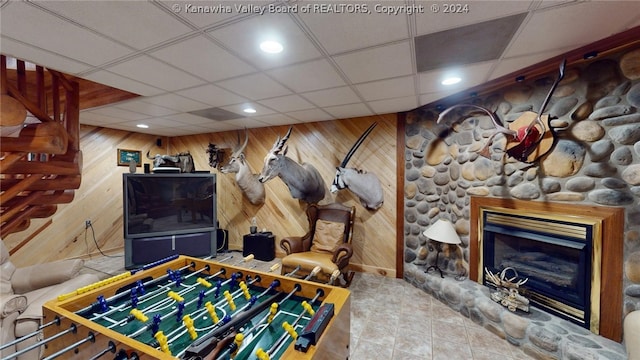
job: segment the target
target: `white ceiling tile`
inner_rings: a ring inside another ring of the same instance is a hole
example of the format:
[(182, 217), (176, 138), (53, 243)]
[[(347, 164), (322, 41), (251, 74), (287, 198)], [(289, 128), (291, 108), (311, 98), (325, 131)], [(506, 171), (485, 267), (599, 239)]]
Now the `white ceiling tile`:
[(139, 120), (149, 118), (151, 116), (143, 114), (134, 112), (128, 110), (120, 109), (114, 106), (106, 106), (93, 110), (93, 113), (104, 115), (125, 120)]
[(147, 96), (152, 96), (165, 92), (164, 90), (145, 84), (139, 82), (135, 80), (107, 71), (102, 70), (81, 76), (82, 78), (106, 85), (140, 95)]
[(143, 49), (190, 32), (191, 28), (161, 9), (149, 2), (143, 1), (40, 1), (39, 4), (67, 18), (76, 19), (80, 24), (137, 49)]
[(246, 98), (239, 96), (217, 86), (209, 84), (207, 85), (197, 87), (176, 92), (176, 94), (213, 106), (221, 106), (235, 104), (248, 101)]
[(317, 105), (322, 107), (327, 106), (331, 106), (347, 104), (359, 102), (361, 100), (354, 91), (349, 87), (345, 86), (343, 87), (323, 90), (310, 92), (302, 94), (307, 99)]
[(384, 114), (393, 113), (412, 110), (417, 107), (416, 98), (414, 95), (409, 97), (404, 97), (392, 99), (388, 99), (368, 102), (369, 106), (378, 114)]
[[(210, 81), (216, 81), (250, 73), (256, 70), (244, 61), (228, 52), (203, 36), (188, 39), (153, 52), (150, 55), (166, 62), (185, 71)], [(189, 54), (189, 56), (184, 56), (184, 54)]]
[(303, 122), (308, 122), (319, 121), (330, 120), (334, 119), (334, 117), (319, 109), (313, 109), (309, 110), (304, 110), (292, 112), (287, 113), (286, 115)]
[[(494, 1), (496, 0), (482, 1), (475, 0), (467, 3), (454, 3), (446, 1), (421, 1), (416, 3), (424, 5), (424, 12), (416, 12), (415, 18), (416, 28), (416, 34), (421, 35), (433, 33), (454, 28), (478, 23), (528, 11), (531, 5), (537, 1), (526, 0), (512, 1)], [(457, 5), (467, 5), (466, 11), (463, 6)], [(462, 12), (455, 12), (459, 10)]]
[(275, 81), (263, 74), (253, 74), (250, 75), (223, 81), (216, 83), (220, 86), (236, 93), (240, 93), (253, 100), (258, 100), (292, 94), (290, 91)]
[(370, 82), (369, 83), (357, 84), (356, 87), (360, 93), (367, 101), (384, 99), (394, 95), (401, 96), (406, 96), (415, 95), (414, 76), (406, 76), (406, 77)]
[[(588, 44), (621, 31), (625, 30), (625, 25), (630, 22), (638, 16), (638, 3), (634, 1), (595, 1), (586, 3), (581, 2), (559, 7), (536, 11), (517, 36), (516, 41), (506, 50), (504, 57), (512, 57), (569, 47), (577, 48), (582, 45)], [(596, 26), (590, 21), (584, 19), (599, 19)], [(602, 17), (606, 15), (607, 19), (615, 19), (615, 21), (607, 21)]]
[[(217, 23), (223, 22), (232, 18), (236, 18), (244, 15), (237, 11), (236, 5), (241, 1), (226, 2), (222, 1), (213, 2), (209, 0), (203, 1), (163, 1), (159, 2), (166, 8), (174, 12), (178, 16), (193, 24), (199, 28), (207, 27)], [(248, 2), (244, 0), (242, 3)]]
[(303, 98), (297, 95), (290, 95), (281, 97), (268, 99), (259, 101), (260, 104), (270, 107), (270, 108), (280, 112), (285, 112), (301, 110), (309, 109), (315, 106)]
[(135, 98), (137, 99), (118, 102), (115, 107), (151, 116), (158, 117), (174, 114), (178, 113), (180, 111), (170, 109), (152, 104), (144, 101), (145, 98)]
[[(495, 65), (496, 61), (490, 61), (470, 65), (426, 72), (418, 74), (419, 85), (420, 93), (427, 93), (444, 91), (445, 92), (453, 93), (464, 90), (483, 83), (487, 81), (487, 74)], [(456, 75), (463, 80), (455, 85), (441, 85), (442, 80), (451, 75)]]
[(174, 120), (162, 117), (156, 117), (152, 118), (146, 119), (145, 120), (137, 122), (131, 122), (136, 124), (141, 123), (143, 123), (147, 125), (151, 128), (158, 127), (175, 127), (176, 125), (176, 121)]
[(140, 56), (113, 66), (108, 67), (109, 71), (131, 78), (136, 79), (144, 83), (169, 91), (174, 91), (203, 84), (205, 82), (187, 73), (165, 64), (148, 56)]
[(186, 112), (204, 109), (209, 107), (207, 105), (175, 94), (164, 94), (145, 98), (144, 101), (160, 106), (167, 108), (181, 111)]
[[(55, 16), (49, 14), (25, 2), (9, 2), (2, 8), (0, 26), (0, 31), (3, 35), (58, 54), (69, 57), (94, 66), (108, 62), (126, 55), (132, 51), (128, 48), (75, 25)], [(55, 36), (43, 36), (43, 34), (55, 34)]]
[(361, 103), (356, 104), (341, 105), (339, 106), (325, 107), (324, 110), (333, 116), (338, 119), (342, 119), (356, 117), (374, 115), (365, 104)]
[[(240, 54), (246, 59), (253, 61), (255, 65), (263, 69), (276, 67), (317, 58), (321, 55), (305, 34), (291, 19), (287, 14), (264, 13), (264, 15), (252, 17), (215, 30), (209, 33), (233, 52)], [(259, 44), (266, 40), (277, 40), (283, 44), (285, 50), (278, 54), (269, 54), (262, 52), (259, 48)]]
[[(267, 115), (275, 113), (273, 110), (259, 104), (255, 103), (247, 102), (248, 103), (237, 104), (221, 107), (224, 110), (230, 111), (244, 117), (252, 117), (262, 115)], [(256, 110), (256, 113), (252, 114), (242, 111), (248, 107), (250, 107)]]
[(419, 106), (424, 106), (422, 105), (430, 104), (446, 97), (452, 95), (456, 93), (456, 91), (441, 91), (439, 92), (429, 93), (425, 94), (421, 94), (419, 97)]
[(181, 113), (162, 117), (165, 119), (179, 123), (193, 125), (198, 125), (210, 123), (215, 120), (208, 119), (200, 116), (187, 113)]
[(409, 41), (346, 54), (334, 58), (337, 63), (352, 82), (356, 83), (408, 75), (413, 73), (413, 66), (411, 60), (411, 49)]
[(198, 125), (204, 128), (211, 130), (208, 132), (218, 132), (227, 131), (238, 130), (244, 127), (235, 123), (233, 119), (228, 121), (213, 121), (207, 124)]
[(292, 118), (282, 114), (273, 114), (271, 115), (259, 116), (253, 117), (253, 119), (260, 122), (265, 124), (265, 126), (277, 126), (293, 124), (297, 122), (296, 120)]
[[(403, 14), (390, 15), (381, 11), (402, 8), (406, 8), (404, 1), (391, 1), (387, 0), (376, 3), (372, 2), (350, 3), (314, 2), (310, 3), (312, 11), (299, 15), (325, 49), (331, 54), (363, 48), (399, 40), (407, 39), (409, 35), (407, 16)], [(323, 7), (333, 6), (345, 7), (344, 12), (319, 13)], [(356, 6), (360, 8), (356, 12)]]
[(238, 126), (241, 128), (255, 128), (264, 127), (268, 125), (261, 121), (256, 118), (242, 118), (240, 119), (234, 119), (233, 121), (234, 125)]
[(523, 56), (511, 57), (502, 59), (493, 70), (488, 80), (491, 80), (512, 73), (530, 66), (545, 60), (572, 50), (573, 47), (570, 48), (556, 49), (549, 51)]
[(100, 114), (95, 112), (95, 110), (88, 111), (80, 111), (80, 122), (84, 124), (93, 124), (97, 123), (108, 124), (112, 125), (113, 124), (127, 122), (128, 120), (111, 116)]
[(2, 50), (2, 54), (15, 57), (15, 58), (27, 61), (31, 59), (38, 59), (40, 64), (46, 64), (46, 67), (52, 69), (73, 75), (87, 70), (92, 67), (87, 64), (81, 63), (70, 58), (63, 56), (18, 42), (2, 36), (0, 40)]
[(297, 92), (304, 92), (346, 85), (344, 81), (331, 65), (323, 59), (313, 61), (268, 71), (267, 73), (280, 82)]

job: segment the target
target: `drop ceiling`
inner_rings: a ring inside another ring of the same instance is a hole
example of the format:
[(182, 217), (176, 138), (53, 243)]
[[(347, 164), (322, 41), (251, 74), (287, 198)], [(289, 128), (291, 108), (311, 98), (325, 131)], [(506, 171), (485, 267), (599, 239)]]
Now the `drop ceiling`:
[[(176, 136), (346, 118), (407, 111), (640, 25), (640, 14), (636, 1), (467, 1), (461, 12), (447, 12), (450, 2), (428, 1), (358, 1), (367, 8), (351, 6), (357, 2), (313, 1), (33, 1), (4, 1), (0, 6), (0, 52), (85, 79), (138, 94), (137, 98), (81, 111), (80, 123), (164, 136)], [(260, 52), (258, 44), (265, 39), (278, 39), (284, 46), (284, 51), (277, 55)], [(448, 88), (440, 84), (443, 76), (455, 71), (464, 80)], [(249, 105), (257, 111), (247, 115), (241, 110)], [(398, 14), (387, 14), (381, 10), (397, 10)], [(148, 125), (146, 130), (135, 126), (141, 123)]]

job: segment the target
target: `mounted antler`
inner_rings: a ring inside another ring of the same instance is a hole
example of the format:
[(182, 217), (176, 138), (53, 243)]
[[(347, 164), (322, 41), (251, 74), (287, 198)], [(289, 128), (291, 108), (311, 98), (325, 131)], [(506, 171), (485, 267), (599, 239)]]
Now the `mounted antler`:
[(264, 159), (264, 166), (258, 179), (262, 184), (278, 175), (287, 186), (293, 198), (300, 199), (309, 203), (316, 203), (324, 198), (326, 185), (316, 168), (307, 163), (299, 164), (286, 156), (287, 148), (285, 144), (291, 133), (293, 127), (289, 127), (288, 131), (283, 138), (278, 137), (272, 148), (267, 154)]
[(476, 105), (470, 104), (457, 104), (448, 108), (441, 113), (438, 118), (437, 123), (439, 124), (449, 112), (456, 108), (463, 107), (471, 107), (477, 109), (486, 113), (490, 118), (493, 123), (496, 130), (489, 138), (484, 146), (478, 153), (486, 158), (490, 158), (489, 150), (494, 138), (497, 134), (502, 133), (509, 137), (516, 138), (517, 136), (517, 132), (513, 130), (504, 127), (501, 122), (494, 113), (487, 109), (487, 108)]
[(337, 168), (336, 174), (332, 183), (331, 192), (334, 193), (340, 190), (347, 188), (356, 195), (360, 199), (361, 203), (365, 208), (375, 210), (381, 207), (384, 200), (382, 187), (378, 178), (373, 174), (354, 168), (345, 168), (348, 162), (359, 147), (377, 124), (373, 123), (358, 139), (351, 148), (341, 163)]

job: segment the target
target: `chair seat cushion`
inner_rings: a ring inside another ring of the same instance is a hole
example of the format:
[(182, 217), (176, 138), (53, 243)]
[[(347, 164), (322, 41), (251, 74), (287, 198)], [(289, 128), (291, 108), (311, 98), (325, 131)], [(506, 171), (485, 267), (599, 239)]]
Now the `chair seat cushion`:
[(322, 272), (326, 274), (331, 274), (333, 271), (338, 270), (338, 266), (331, 261), (332, 255), (327, 253), (305, 252), (300, 253), (295, 253), (285, 256), (282, 260), (283, 267), (293, 268), (299, 265), (307, 272), (310, 272), (314, 267), (319, 266), (322, 268)]

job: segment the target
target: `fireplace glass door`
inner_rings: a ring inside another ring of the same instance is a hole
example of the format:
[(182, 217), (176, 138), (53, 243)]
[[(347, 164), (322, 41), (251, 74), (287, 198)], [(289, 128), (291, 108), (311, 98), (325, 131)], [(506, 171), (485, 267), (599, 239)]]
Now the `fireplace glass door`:
[(496, 216), (485, 212), (483, 231), (483, 252), (484, 266), (496, 275), (506, 269), (505, 274), (507, 278), (512, 278), (517, 271), (518, 279), (529, 278), (523, 286), (524, 295), (530, 299), (533, 305), (572, 321), (589, 329), (592, 268), (591, 260), (592, 256), (591, 230), (589, 225), (578, 225), (578, 232), (563, 231), (567, 224), (559, 221), (549, 220), (531, 219), (524, 216), (509, 215), (505, 223), (505, 215)]

